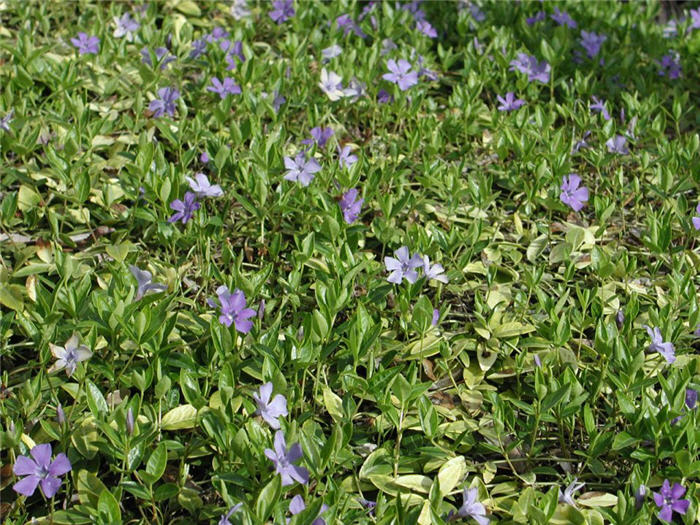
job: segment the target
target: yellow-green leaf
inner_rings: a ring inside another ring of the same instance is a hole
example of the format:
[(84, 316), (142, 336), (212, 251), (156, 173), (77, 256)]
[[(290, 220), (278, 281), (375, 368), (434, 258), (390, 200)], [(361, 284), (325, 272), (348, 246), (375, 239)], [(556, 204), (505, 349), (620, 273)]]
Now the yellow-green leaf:
[(161, 430), (174, 430), (194, 428), (196, 426), (197, 410), (192, 404), (186, 404), (174, 408), (164, 415), (161, 421)]

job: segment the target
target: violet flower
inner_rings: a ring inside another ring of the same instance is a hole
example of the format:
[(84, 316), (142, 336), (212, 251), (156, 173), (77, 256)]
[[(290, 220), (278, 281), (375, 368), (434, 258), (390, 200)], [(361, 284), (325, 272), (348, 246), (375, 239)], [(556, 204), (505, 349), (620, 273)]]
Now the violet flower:
[(336, 20), (336, 24), (339, 29), (343, 28), (343, 35), (347, 36), (350, 31), (351, 31), (356, 35), (362, 38), (366, 38), (367, 36), (348, 14), (344, 14), (339, 16)]
[(210, 161), (210, 158), (207, 152), (205, 150), (200, 156), (200, 161), (201, 163), (206, 164)]
[(278, 430), (275, 434), (274, 441), (274, 449), (265, 449), (264, 452), (267, 458), (271, 460), (275, 466), (276, 472), (280, 474), (282, 479), (282, 486), (287, 486), (291, 485), (296, 481), (303, 484), (307, 484), (309, 480), (309, 473), (307, 469), (294, 464), (303, 457), (303, 452), (299, 443), (294, 443), (287, 451), (285, 438), (282, 431)]
[(14, 110), (13, 109), (6, 113), (5, 116), (0, 119), (0, 130), (3, 130), (9, 132), (10, 128), (9, 124), (13, 118), (14, 114)]
[(674, 344), (670, 342), (664, 342), (660, 329), (657, 327), (652, 328), (646, 325), (644, 326), (651, 339), (651, 344), (646, 348), (650, 352), (658, 352), (666, 359), (667, 363), (672, 364), (676, 360)]
[(51, 373), (65, 368), (66, 374), (69, 378), (74, 373), (79, 362), (85, 361), (90, 358), (93, 354), (87, 346), (79, 344), (79, 337), (74, 333), (67, 341), (64, 347), (59, 346), (49, 343), (49, 347), (52, 354), (57, 360), (47, 372)]
[(230, 12), (233, 18), (237, 20), (240, 20), (250, 15), (250, 11), (247, 5), (247, 0), (234, 0), (230, 8)]
[(576, 28), (577, 26), (576, 22), (574, 21), (568, 13), (564, 11), (559, 11), (561, 10), (557, 7), (554, 8), (555, 13), (549, 16), (559, 25), (565, 25), (571, 28)]
[(614, 153), (618, 154), (623, 155), (629, 154), (629, 150), (626, 144), (628, 140), (623, 136), (618, 134), (611, 138), (606, 141), (606, 145), (610, 153)]
[(62, 426), (66, 423), (66, 415), (62, 406), (60, 402), (59, 402), (56, 408), (56, 419), (58, 424)]
[(218, 525), (232, 525), (230, 521), (229, 520), (230, 517), (242, 507), (242, 503), (238, 503), (231, 507), (225, 515), (222, 515), (218, 523)]
[(596, 96), (592, 96), (593, 104), (590, 104), (590, 110), (593, 111), (602, 113), (604, 119), (607, 121), (611, 119), (611, 117), (607, 110), (605, 106), (605, 101), (600, 99)]
[(667, 76), (671, 79), (678, 79), (681, 75), (681, 69), (680, 60), (677, 54), (667, 54), (662, 57), (661, 61), (656, 61), (660, 68), (658, 71), (659, 76)]
[[(338, 148), (339, 152), (339, 163), (341, 167), (345, 167), (346, 169), (350, 169), (352, 165), (356, 163), (358, 159), (357, 155), (352, 154), (352, 149), (346, 145), (341, 151), (339, 146)], [(700, 210), (700, 204), (698, 209)]]
[(354, 77), (348, 82), (348, 87), (343, 90), (343, 95), (354, 100), (361, 96), (363, 96), (366, 92), (367, 87), (366, 83), (360, 81)]
[(207, 43), (205, 39), (197, 39), (192, 42), (192, 50), (190, 51), (189, 58), (191, 59), (195, 59), (205, 54), (207, 47)]
[(282, 104), (286, 103), (286, 98), (277, 91), (275, 91), (273, 95), (273, 98), (272, 105), (275, 112), (278, 112)]
[(196, 195), (189, 191), (185, 193), (183, 200), (175, 199), (170, 204), (170, 208), (176, 212), (168, 219), (168, 222), (172, 223), (179, 220), (185, 225), (192, 217), (195, 211), (201, 207), (200, 203), (196, 201)]
[[(176, 57), (173, 55), (168, 55), (169, 51), (166, 47), (158, 47), (154, 50), (154, 54), (157, 60), (160, 64), (160, 69), (163, 70), (167, 67), (168, 64), (176, 60)], [(147, 47), (143, 47), (140, 52), (142, 56), (142, 63), (152, 66), (153, 65), (150, 53)]]
[(364, 199), (359, 197), (359, 193), (357, 189), (353, 188), (344, 193), (339, 202), (340, 208), (343, 214), (344, 219), (347, 224), (351, 224), (358, 219)]
[(410, 63), (404, 59), (400, 59), (397, 64), (396, 60), (390, 59), (387, 63), (387, 67), (391, 73), (382, 74), (382, 78), (390, 82), (397, 84), (400, 90), (404, 91), (417, 84), (418, 82), (418, 75), (416, 71), (412, 71), (412, 67)]
[(17, 476), (27, 476), (13, 485), (13, 490), (27, 497), (32, 496), (39, 484), (42, 492), (46, 498), (53, 498), (58, 491), (62, 482), (59, 477), (72, 470), (70, 462), (64, 453), (58, 454), (51, 462), (52, 450), (51, 444), (40, 444), (34, 446), (30, 452), (31, 457), (19, 455), (13, 467), (13, 473)]
[[(686, 388), (685, 397), (685, 405), (688, 410), (694, 410), (696, 406), (698, 399), (698, 393), (695, 389)], [(685, 416), (681, 415), (672, 420), (670, 424), (675, 424)]]
[(227, 287), (223, 285), (216, 289), (219, 303), (212, 299), (208, 299), (207, 302), (210, 306), (220, 308), (219, 322), (229, 328), (233, 323), (236, 330), (244, 334), (248, 333), (253, 326), (253, 322), (248, 320), (256, 314), (255, 310), (246, 307), (246, 299), (243, 291), (236, 288), (232, 294)]
[(267, 14), (271, 19), (279, 25), (295, 15), (295, 11), (293, 5), (293, 0), (273, 0), (272, 5), (273, 9)]
[[(295, 515), (299, 514), (306, 509), (306, 506), (301, 495), (295, 495), (290, 502), (289, 506), (289, 510), (290, 514)], [(310, 525), (326, 525), (326, 521), (322, 517), (317, 517)], [(329, 506), (323, 504), (319, 512), (320, 515), (327, 510)], [(291, 519), (287, 519), (286, 522), (289, 523)]]
[(465, 488), (463, 492), (463, 503), (458, 511), (458, 515), (463, 518), (470, 517), (476, 521), (480, 525), (487, 525), (490, 523), (490, 519), (486, 515), (486, 511), (485, 507), (478, 499), (478, 488), (473, 488), (469, 489)]
[(546, 17), (546, 13), (543, 11), (538, 11), (534, 16), (526, 18), (526, 23), (531, 26), (538, 22), (543, 21), (544, 21)]
[(440, 315), (440, 313), (438, 309), (434, 309), (431, 321), (431, 325), (435, 327), (436, 326), (437, 326), (439, 321)]
[(394, 252), (395, 257), (385, 257), (384, 262), (387, 271), (391, 272), (387, 280), (392, 283), (396, 284), (400, 284), (404, 278), (411, 284), (415, 283), (419, 277), (416, 269), (423, 265), (423, 261), (419, 254), (414, 254), (411, 258), (407, 246), (403, 246)]
[(546, 84), (549, 82), (551, 70), (550, 66), (546, 61), (538, 62), (534, 56), (531, 56), (524, 53), (518, 53), (517, 58), (510, 62), (510, 70), (513, 71), (517, 70), (521, 73), (528, 75), (529, 82), (536, 81)]
[(428, 21), (424, 20), (420, 20), (416, 22), (416, 28), (417, 30), (430, 38), (434, 38), (438, 37), (437, 32), (434, 28)]
[(642, 508), (647, 492), (647, 488), (644, 484), (640, 484), (634, 495), (635, 497), (635, 508), (638, 512)]
[(314, 174), (321, 170), (321, 167), (313, 157), (308, 160), (305, 159), (305, 152), (300, 152), (294, 159), (284, 156), (284, 163), (285, 167), (288, 171), (284, 175), (284, 180), (297, 181), (304, 187), (308, 186), (314, 178)]
[(216, 42), (229, 36), (229, 32), (223, 28), (218, 26), (214, 27), (211, 33), (205, 37), (207, 42), (211, 43)]
[(575, 211), (580, 211), (589, 198), (589, 190), (584, 186), (580, 186), (581, 182), (581, 178), (576, 173), (572, 173), (568, 176), (564, 176), (561, 187), (560, 200), (569, 206)]
[(71, 38), (70, 40), (77, 49), (80, 55), (87, 54), (99, 54), (99, 49), (100, 39), (96, 36), (89, 36), (83, 32), (79, 32), (76, 38)]
[(389, 94), (386, 90), (382, 89), (381, 88), (378, 92), (377, 97), (377, 101), (381, 104), (385, 104), (393, 101), (394, 100), (393, 96)]
[(692, 20), (690, 28), (691, 30), (700, 29), (700, 8), (695, 8), (697, 9), (692, 9), (688, 12), (691, 16), (691, 20)]
[(575, 502), (573, 498), (575, 492), (579, 491), (580, 489), (584, 487), (585, 483), (577, 483), (576, 477), (565, 489), (563, 493), (559, 488), (559, 494), (558, 501), (572, 506), (577, 507)]
[(572, 149), (572, 154), (577, 153), (582, 149), (584, 148), (588, 148), (591, 146), (587, 143), (586, 139), (591, 135), (591, 131), (586, 131), (583, 136), (581, 140), (577, 141), (574, 145)]
[(505, 98), (497, 94), (497, 100), (501, 105), (496, 108), (500, 111), (511, 111), (516, 110), (525, 105), (525, 101), (514, 96), (516, 95), (512, 92), (506, 92)]
[(700, 230), (700, 203), (699, 203), (696, 208), (696, 213), (699, 215), (692, 218), (692, 223), (694, 227), (696, 230)]
[(339, 45), (335, 44), (331, 46), (322, 50), (321, 52), (322, 58), (322, 63), (326, 63), (332, 59), (341, 55), (342, 53), (342, 49)]
[(226, 96), (231, 95), (240, 94), (241, 90), (240, 86), (235, 83), (233, 79), (229, 77), (225, 77), (222, 82), (216, 77), (211, 78), (212, 85), (208, 86), (207, 89), (209, 91), (218, 94), (222, 100), (226, 98)]
[(134, 39), (134, 32), (138, 30), (140, 26), (139, 22), (132, 18), (130, 13), (127, 12), (120, 17), (116, 16), (113, 17), (116, 27), (112, 35), (116, 38), (120, 38), (125, 36), (127, 41), (132, 42)]
[(326, 146), (327, 142), (334, 134), (333, 128), (314, 127), (310, 131), (312, 138), (303, 140), (302, 144), (310, 145), (315, 142), (320, 148), (324, 148)]
[(336, 73), (332, 71), (328, 71), (324, 68), (322, 68), (319, 85), (321, 89), (328, 97), (332, 101), (336, 101), (345, 96), (342, 87), (342, 78)]
[(130, 271), (137, 281), (137, 293), (134, 300), (137, 301), (143, 297), (150, 291), (158, 293), (167, 290), (167, 286), (159, 283), (152, 283), (152, 275), (150, 271), (140, 269), (134, 265), (129, 265)]
[(277, 395), (270, 401), (273, 388), (273, 384), (269, 382), (261, 386), (258, 394), (253, 393), (253, 397), (258, 407), (257, 413), (268, 423), (271, 428), (277, 430), (280, 428), (279, 417), (288, 415), (287, 404), (286, 398), (280, 394)]
[(218, 184), (212, 185), (209, 181), (207, 176), (203, 173), (196, 173), (194, 181), (191, 177), (185, 177), (191, 188), (198, 198), (211, 197), (218, 197), (223, 195), (223, 192), (221, 188)]
[(165, 114), (170, 116), (174, 116), (176, 107), (175, 102), (179, 97), (180, 93), (177, 89), (169, 87), (158, 89), (158, 98), (151, 100), (149, 106), (149, 110), (153, 112), (153, 116), (157, 118)]
[(582, 29), (581, 34), (580, 44), (586, 51), (589, 58), (594, 58), (599, 53), (603, 43), (607, 40), (607, 36), (593, 32), (588, 32)]
[(681, 485), (675, 482), (672, 488), (668, 479), (663, 482), (660, 492), (653, 492), (654, 503), (661, 509), (657, 516), (663, 521), (670, 522), (672, 521), (674, 511), (682, 515), (686, 514), (690, 504), (689, 500), (681, 499), (687, 489)]
[(423, 271), (425, 276), (427, 280), (434, 279), (446, 284), (448, 283), (448, 279), (444, 272), (445, 272), (443, 266), (438, 263), (431, 265), (428, 256), (424, 255), (422, 259)]

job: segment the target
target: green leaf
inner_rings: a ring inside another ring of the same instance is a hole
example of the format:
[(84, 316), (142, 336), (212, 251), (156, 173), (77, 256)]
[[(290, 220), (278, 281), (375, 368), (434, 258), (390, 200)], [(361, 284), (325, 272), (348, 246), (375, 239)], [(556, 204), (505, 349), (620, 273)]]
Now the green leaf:
[(462, 482), (467, 472), (466, 462), (464, 456), (458, 456), (453, 458), (452, 458), (442, 465), (437, 476), (439, 483), (440, 494), (443, 498), (449, 494), (458, 484)]
[(176, 430), (193, 428), (196, 426), (197, 410), (193, 405), (185, 404), (174, 408), (164, 415), (161, 421), (161, 430)]
[(272, 479), (261, 491), (257, 499), (255, 506), (255, 512), (259, 522), (261, 523), (265, 522), (272, 512), (273, 507), (276, 505), (280, 498), (281, 492), (281, 476), (275, 475)]
[(99, 419), (108, 413), (108, 406), (104, 397), (98, 387), (90, 380), (86, 380), (87, 399), (88, 405), (94, 417)]
[(98, 502), (98, 511), (102, 519), (109, 525), (121, 523), (121, 513), (118, 502), (114, 496), (109, 490), (105, 489), (100, 494)]
[(151, 454), (146, 465), (146, 472), (152, 476), (156, 481), (160, 479), (164, 473), (167, 463), (167, 449), (165, 443), (161, 442)]

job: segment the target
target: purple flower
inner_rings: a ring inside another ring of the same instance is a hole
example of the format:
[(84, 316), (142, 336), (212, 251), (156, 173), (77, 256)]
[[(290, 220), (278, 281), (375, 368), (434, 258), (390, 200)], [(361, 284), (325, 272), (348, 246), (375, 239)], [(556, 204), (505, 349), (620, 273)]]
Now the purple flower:
[(321, 148), (325, 147), (327, 142), (334, 133), (332, 128), (315, 127), (310, 130), (312, 138), (303, 140), (301, 144), (311, 145), (314, 141)]
[(385, 257), (385, 266), (387, 271), (391, 272), (387, 280), (392, 283), (396, 284), (400, 284), (404, 277), (411, 284), (415, 283), (419, 277), (416, 268), (423, 266), (423, 261), (419, 254), (414, 254), (411, 258), (407, 247), (403, 246), (394, 252), (395, 257)]
[(616, 316), (616, 320), (617, 326), (621, 328), (624, 324), (625, 320), (625, 316), (623, 310), (621, 310), (621, 309), (617, 311)]
[(497, 99), (501, 105), (496, 108), (500, 111), (511, 111), (516, 110), (525, 105), (525, 101), (521, 99), (516, 99), (516, 98), (513, 92), (507, 92), (504, 98), (497, 94)]
[(362, 198), (358, 198), (359, 194), (357, 189), (353, 188), (344, 193), (339, 202), (340, 208), (343, 214), (344, 219), (347, 224), (351, 224), (358, 219), (364, 199)]
[(200, 162), (204, 164), (208, 163), (210, 160), (210, 158), (207, 152), (205, 150), (200, 156)]
[(551, 69), (550, 65), (546, 61), (538, 62), (534, 56), (531, 56), (524, 53), (518, 53), (518, 57), (510, 62), (510, 70), (512, 71), (516, 70), (523, 74), (527, 74), (529, 82), (537, 81), (545, 84), (549, 82)]
[(697, 9), (691, 9), (689, 12), (692, 21), (689, 29), (700, 29), (700, 8), (695, 8)]
[(662, 521), (671, 522), (673, 511), (683, 515), (687, 512), (690, 502), (682, 498), (686, 491), (686, 488), (675, 482), (672, 488), (668, 479), (663, 482), (660, 492), (653, 492), (654, 503), (661, 509), (658, 516)]
[(332, 102), (344, 97), (344, 93), (342, 89), (342, 78), (336, 73), (332, 71), (328, 71), (324, 68), (322, 68), (320, 81), (319, 85), (321, 89), (328, 97)]
[(279, 25), (295, 15), (295, 11), (293, 5), (293, 0), (273, 0), (272, 4), (273, 10), (268, 13), (269, 17), (275, 22)]
[[(176, 57), (172, 55), (168, 55), (169, 50), (165, 47), (158, 47), (154, 50), (154, 54), (156, 58), (160, 63), (160, 69), (162, 70), (166, 68), (168, 64), (176, 60)], [(151, 57), (148, 48), (143, 47), (140, 52), (142, 56), (142, 63), (152, 66), (153, 65)]]
[(486, 18), (486, 14), (482, 11), (478, 5), (471, 3), (469, 5), (469, 10), (472, 17), (476, 22), (483, 22)]
[(149, 105), (149, 110), (153, 112), (153, 116), (157, 118), (165, 114), (170, 116), (174, 116), (176, 107), (174, 102), (179, 98), (180, 94), (178, 90), (170, 87), (158, 89), (158, 96), (161, 98), (152, 99)]
[(116, 38), (120, 38), (126, 36), (127, 41), (133, 41), (134, 37), (133, 33), (139, 29), (140, 25), (137, 21), (132, 18), (130, 13), (127, 12), (120, 17), (116, 16), (113, 17), (116, 27), (113, 36)]
[(377, 101), (382, 104), (388, 103), (392, 101), (393, 101), (393, 96), (389, 94), (386, 90), (382, 89), (380, 89), (377, 95)]
[(191, 188), (198, 198), (209, 197), (218, 197), (223, 195), (223, 191), (219, 185), (211, 185), (207, 176), (203, 173), (196, 173), (194, 181), (191, 177), (185, 177)]
[(442, 265), (436, 263), (436, 264), (431, 265), (428, 256), (424, 255), (422, 259), (423, 272), (427, 280), (433, 279), (437, 280), (446, 284), (448, 283), (448, 279), (444, 272), (445, 271)]
[[(295, 515), (299, 514), (306, 509), (306, 506), (301, 495), (296, 495), (290, 502), (289, 506), (289, 510), (290, 514)], [(317, 517), (312, 523), (311, 525), (326, 525), (326, 521), (322, 517)], [(321, 514), (327, 510), (329, 506), (323, 504), (320, 510), (319, 514)], [(286, 522), (289, 523), (290, 519), (287, 519)]]
[(567, 12), (563, 12), (557, 7), (554, 8), (555, 13), (549, 16), (559, 25), (565, 25), (571, 28), (576, 28), (577, 26), (576, 22), (573, 20)]
[(696, 390), (688, 388), (686, 390), (685, 401), (686, 407), (690, 410), (695, 409), (698, 399), (698, 393)]
[(397, 64), (396, 60), (390, 59), (387, 63), (387, 67), (391, 73), (385, 73), (382, 78), (398, 85), (401, 91), (405, 91), (418, 83), (418, 77), (417, 72), (413, 71), (410, 63), (404, 59), (400, 59)]
[(293, 464), (303, 457), (302, 447), (297, 443), (293, 444), (287, 451), (285, 438), (282, 431), (278, 430), (275, 434), (274, 441), (274, 450), (270, 449), (265, 449), (264, 453), (273, 463), (277, 473), (281, 474), (282, 482), (282, 486), (292, 485), (296, 481), (303, 484), (307, 484), (309, 480), (309, 474), (307, 469)]
[(652, 341), (650, 345), (646, 348), (650, 352), (658, 352), (666, 359), (667, 363), (672, 364), (676, 360), (674, 344), (670, 342), (664, 342), (659, 327), (652, 328), (644, 324), (644, 326)]
[(677, 54), (673, 53), (674, 54), (667, 54), (663, 56), (660, 62), (656, 61), (660, 68), (658, 72), (659, 76), (667, 76), (671, 79), (678, 79), (681, 75), (681, 69), (680, 60)]
[(10, 128), (9, 123), (10, 123), (12, 119), (14, 114), (14, 110), (10, 110), (5, 116), (0, 119), (0, 130), (3, 130), (9, 132)]
[(432, 25), (428, 21), (424, 20), (420, 20), (416, 22), (416, 28), (418, 31), (431, 38), (435, 38), (438, 36), (436, 31)]
[(437, 326), (439, 321), (440, 315), (440, 313), (438, 309), (434, 309), (431, 321), (431, 325), (433, 326)]
[(129, 265), (130, 271), (137, 281), (137, 293), (134, 300), (137, 301), (143, 297), (150, 291), (158, 293), (165, 291), (168, 287), (163, 284), (157, 283), (152, 283), (152, 275), (150, 271), (140, 269), (133, 265)]
[(376, 501), (368, 500), (364, 498), (358, 498), (357, 500), (360, 505), (370, 511), (370, 515), (373, 512), (377, 505)]
[(559, 493), (558, 502), (563, 503), (576, 507), (576, 504), (573, 498), (575, 492), (579, 491), (580, 489), (584, 487), (585, 483), (577, 483), (576, 477), (565, 489), (563, 494), (559, 488)]
[(282, 104), (286, 103), (286, 98), (277, 91), (275, 91), (273, 95), (274, 95), (273, 98), (272, 105), (275, 112), (278, 112)]
[(56, 409), (56, 419), (58, 424), (60, 425), (64, 425), (66, 421), (66, 416), (62, 406), (59, 402)]
[(337, 17), (336, 22), (338, 28), (344, 29), (344, 37), (351, 31), (356, 35), (362, 38), (366, 38), (367, 36), (348, 14), (344, 14)]
[(592, 96), (593, 104), (590, 104), (590, 110), (593, 111), (602, 113), (603, 116), (606, 121), (610, 120), (611, 117), (607, 110), (605, 106), (605, 101), (597, 98), (596, 96)]
[(610, 153), (614, 153), (624, 155), (629, 154), (629, 150), (626, 144), (627, 140), (624, 136), (620, 135), (616, 135), (605, 142)]
[(533, 360), (534, 358), (534, 362), (537, 367), (540, 368), (542, 367), (542, 363), (540, 358), (539, 355), (535, 354)]
[(342, 53), (342, 49), (339, 45), (335, 44), (331, 46), (322, 50), (321, 53), (323, 62), (326, 63), (332, 59), (341, 55)]
[(313, 157), (306, 161), (304, 152), (301, 152), (293, 159), (289, 157), (284, 157), (284, 164), (287, 171), (284, 176), (284, 180), (297, 181), (304, 187), (308, 186), (314, 178), (314, 174), (321, 170), (321, 167)]
[(191, 59), (195, 59), (205, 54), (207, 48), (207, 44), (206, 40), (202, 39), (197, 39), (192, 42), (192, 50), (190, 51), (189, 58)]
[(57, 360), (55, 364), (49, 369), (49, 373), (51, 373), (65, 368), (68, 378), (75, 372), (78, 363), (89, 359), (93, 354), (86, 345), (79, 345), (79, 341), (78, 336), (74, 334), (67, 341), (63, 347), (48, 343), (52, 354)]
[(458, 511), (458, 515), (463, 518), (470, 517), (476, 521), (480, 525), (487, 525), (490, 523), (490, 519), (486, 517), (486, 510), (484, 505), (478, 501), (478, 488), (473, 488), (469, 489), (465, 488), (463, 492), (463, 503)]
[[(352, 149), (346, 145), (341, 151), (338, 147), (339, 153), (339, 163), (341, 167), (344, 167), (349, 170), (351, 166), (357, 162), (358, 158), (356, 155), (352, 154)], [(700, 204), (699, 209), (700, 211)]]
[(692, 220), (693, 225), (696, 230), (700, 230), (700, 203), (699, 203), (696, 208), (696, 213), (699, 215), (693, 217)]
[(589, 58), (593, 58), (598, 55), (599, 52), (603, 43), (607, 40), (607, 36), (593, 32), (588, 32), (582, 29), (580, 42), (581, 46), (585, 49), (587, 54)]
[(531, 26), (538, 22), (543, 21), (545, 20), (546, 16), (545, 12), (543, 11), (539, 11), (532, 17), (530, 17), (526, 18), (526, 23)]
[(98, 54), (99, 50), (100, 39), (96, 36), (89, 36), (83, 32), (79, 32), (76, 38), (71, 38), (72, 45), (77, 48), (80, 55), (87, 54)]
[(247, 320), (256, 315), (255, 310), (246, 307), (246, 299), (244, 293), (240, 290), (236, 288), (232, 294), (227, 287), (223, 285), (216, 289), (219, 305), (212, 299), (208, 299), (207, 302), (210, 306), (215, 307), (220, 306), (220, 311), (219, 322), (229, 328), (233, 323), (236, 330), (244, 334), (248, 333), (253, 325), (252, 321)]
[(645, 498), (647, 493), (647, 487), (642, 483), (635, 492), (635, 508), (637, 511), (641, 509), (644, 503)]
[(228, 37), (230, 33), (223, 28), (216, 26), (212, 31), (206, 38), (207, 42), (212, 43)]
[(345, 97), (352, 98), (353, 101), (359, 97), (365, 95), (367, 87), (366, 83), (360, 81), (354, 77), (348, 82), (348, 87), (342, 90)]
[(584, 186), (580, 187), (581, 179), (577, 174), (572, 173), (568, 176), (564, 176), (561, 188), (560, 200), (569, 206), (575, 211), (579, 211), (583, 208), (584, 204), (589, 198), (589, 190)]
[(235, 83), (233, 79), (229, 77), (225, 77), (222, 83), (217, 77), (213, 77), (211, 81), (212, 85), (207, 87), (208, 91), (219, 94), (221, 99), (225, 99), (229, 95), (241, 94), (241, 90), (240, 86)]
[(184, 200), (175, 199), (174, 201), (170, 203), (170, 208), (176, 212), (168, 219), (168, 222), (172, 223), (179, 220), (185, 225), (192, 217), (195, 211), (200, 208), (200, 203), (196, 201), (196, 196), (194, 193), (187, 191), (184, 196)]
[(261, 386), (258, 394), (253, 393), (253, 397), (258, 407), (257, 413), (269, 424), (271, 428), (277, 430), (280, 428), (279, 417), (288, 415), (286, 398), (279, 394), (270, 401), (273, 388), (273, 384), (269, 382)]
[(58, 454), (51, 462), (52, 450), (51, 444), (41, 444), (33, 447), (30, 452), (31, 457), (19, 455), (13, 467), (13, 473), (17, 476), (28, 476), (13, 485), (13, 490), (27, 497), (32, 496), (38, 485), (41, 485), (41, 490), (45, 497), (51, 498), (57, 493), (62, 481), (58, 478), (70, 471), (72, 467), (65, 453)]
[(580, 149), (584, 148), (588, 148), (591, 146), (586, 142), (586, 138), (587, 138), (591, 135), (591, 131), (586, 131), (584, 134), (582, 139), (576, 142), (572, 150), (572, 154), (577, 152), (581, 150)]
[(222, 515), (218, 523), (218, 525), (231, 525), (229, 518), (242, 507), (242, 503), (238, 503), (230, 508), (228, 512), (224, 515)]

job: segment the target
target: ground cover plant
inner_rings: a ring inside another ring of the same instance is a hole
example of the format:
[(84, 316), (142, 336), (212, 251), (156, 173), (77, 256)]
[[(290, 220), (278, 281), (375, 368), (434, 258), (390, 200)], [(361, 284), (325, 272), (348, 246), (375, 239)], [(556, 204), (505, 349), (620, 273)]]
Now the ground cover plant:
[(700, 522), (697, 392), (700, 384), (698, 285), (700, 210), (700, 112), (700, 8), (697, 4), (497, 2), (192, 2), (27, 2), (0, 0), (0, 421), (0, 517), (5, 523), (432, 524), (630, 524)]

